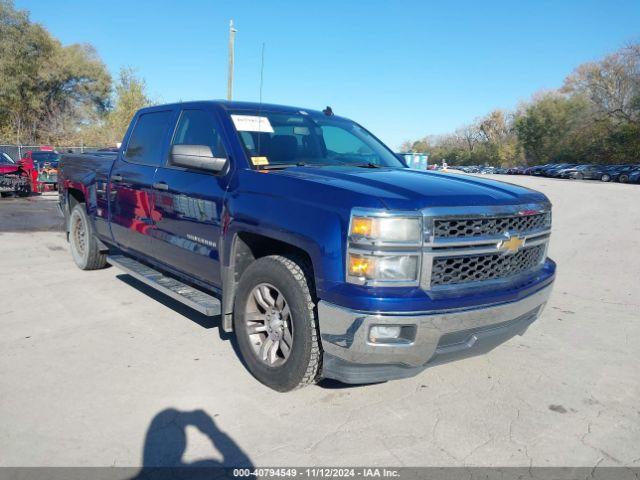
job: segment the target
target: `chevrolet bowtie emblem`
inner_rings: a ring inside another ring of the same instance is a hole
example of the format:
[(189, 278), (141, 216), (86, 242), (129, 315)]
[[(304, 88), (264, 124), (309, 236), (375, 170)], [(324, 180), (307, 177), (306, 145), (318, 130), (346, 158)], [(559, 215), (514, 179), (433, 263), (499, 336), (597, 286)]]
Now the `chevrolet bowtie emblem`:
[(524, 246), (526, 240), (516, 236), (511, 236), (508, 234), (506, 234), (506, 239), (499, 242), (497, 245), (497, 249), (505, 253), (516, 253), (520, 248)]

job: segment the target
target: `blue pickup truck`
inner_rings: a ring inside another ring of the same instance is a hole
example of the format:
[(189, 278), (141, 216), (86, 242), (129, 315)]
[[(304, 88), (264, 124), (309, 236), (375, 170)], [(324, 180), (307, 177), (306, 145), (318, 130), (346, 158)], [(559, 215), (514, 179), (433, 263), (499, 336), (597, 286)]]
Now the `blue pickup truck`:
[(112, 265), (206, 315), (219, 316), (221, 329), (234, 335), (247, 368), (260, 381), (277, 391), (286, 391), (327, 378), (355, 384), (410, 377), (428, 367), (488, 351), (526, 329), (537, 318), (549, 297), (555, 273), (555, 263), (546, 257), (551, 229), (551, 204), (543, 194), (514, 185), (460, 175), (413, 170), (365, 128), (332, 112), (246, 102), (202, 101), (150, 107), (140, 110), (134, 117), (118, 152), (107, 155), (64, 155), (59, 168), (59, 205), (65, 216), (72, 257), (80, 269), (90, 270)]

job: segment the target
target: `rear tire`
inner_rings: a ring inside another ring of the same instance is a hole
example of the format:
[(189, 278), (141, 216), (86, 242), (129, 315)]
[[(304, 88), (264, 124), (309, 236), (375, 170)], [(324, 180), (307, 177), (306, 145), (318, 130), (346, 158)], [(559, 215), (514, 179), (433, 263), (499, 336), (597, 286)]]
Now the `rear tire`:
[(83, 270), (92, 270), (104, 268), (107, 264), (106, 259), (106, 255), (100, 252), (99, 246), (87, 214), (84, 204), (79, 203), (74, 206), (69, 219), (69, 238), (71, 254), (77, 266)]
[(313, 278), (302, 259), (277, 255), (259, 258), (248, 266), (240, 279), (234, 306), (234, 330), (240, 352), (250, 373), (263, 384), (277, 391), (284, 392), (303, 387), (318, 380), (321, 363), (321, 350), (317, 322), (316, 306), (313, 291)]
[(625, 174), (621, 174), (618, 179), (619, 183), (628, 183), (629, 179), (629, 176)]
[(611, 179), (610, 175), (608, 174), (603, 174), (600, 179), (603, 182), (609, 182)]

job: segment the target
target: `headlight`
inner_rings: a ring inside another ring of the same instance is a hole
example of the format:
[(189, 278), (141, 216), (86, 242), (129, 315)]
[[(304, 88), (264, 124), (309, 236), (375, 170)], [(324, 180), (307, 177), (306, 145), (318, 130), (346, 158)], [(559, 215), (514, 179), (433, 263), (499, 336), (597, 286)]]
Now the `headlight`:
[(420, 214), (362, 209), (354, 209), (351, 216), (347, 243), (346, 274), (346, 281), (353, 284), (372, 286), (411, 286), (419, 284), (423, 231), (422, 218)]
[(378, 243), (407, 244), (420, 244), (422, 236), (421, 230), (423, 224), (420, 217), (373, 216), (353, 215), (351, 219), (350, 232), (350, 239), (356, 243)]
[(363, 284), (369, 281), (378, 282), (388, 282), (391, 284), (395, 282), (406, 283), (416, 282), (418, 278), (418, 273), (419, 257), (416, 255), (370, 255), (358, 253), (348, 253), (348, 282), (359, 284)]

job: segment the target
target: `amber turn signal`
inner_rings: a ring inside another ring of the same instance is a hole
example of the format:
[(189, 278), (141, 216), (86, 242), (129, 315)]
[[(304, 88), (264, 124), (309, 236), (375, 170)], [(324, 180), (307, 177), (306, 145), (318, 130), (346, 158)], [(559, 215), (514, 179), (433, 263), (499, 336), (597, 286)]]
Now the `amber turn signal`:
[(351, 235), (368, 237), (372, 237), (373, 223), (373, 219), (366, 217), (353, 217), (351, 225)]
[(355, 255), (349, 255), (349, 275), (356, 277), (365, 277), (369, 276), (372, 272), (373, 268), (373, 261), (371, 258), (367, 258)]

